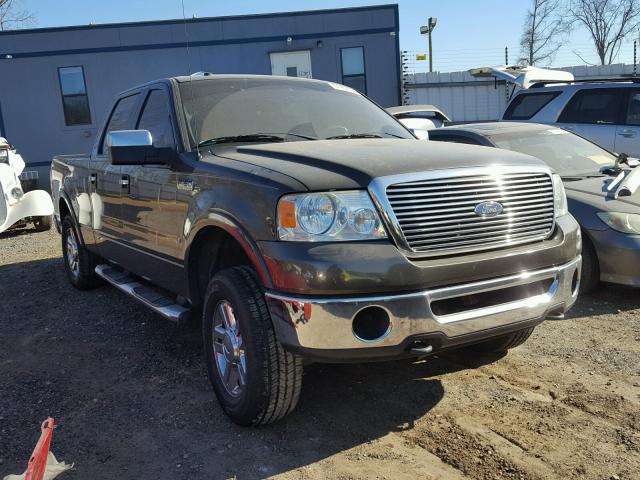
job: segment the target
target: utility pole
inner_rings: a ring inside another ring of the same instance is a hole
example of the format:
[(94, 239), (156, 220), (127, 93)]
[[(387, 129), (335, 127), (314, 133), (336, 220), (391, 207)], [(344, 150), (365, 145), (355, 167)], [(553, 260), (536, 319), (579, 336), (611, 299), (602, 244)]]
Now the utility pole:
[(420, 34), (428, 34), (429, 63), (429, 72), (433, 72), (433, 66), (432, 43), (432, 32), (436, 25), (437, 21), (437, 17), (429, 17), (427, 26), (420, 26)]

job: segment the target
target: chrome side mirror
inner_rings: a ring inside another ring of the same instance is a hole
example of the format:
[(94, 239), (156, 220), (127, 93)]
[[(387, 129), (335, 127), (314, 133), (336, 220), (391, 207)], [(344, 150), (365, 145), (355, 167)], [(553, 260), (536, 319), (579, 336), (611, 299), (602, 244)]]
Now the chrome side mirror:
[(158, 154), (157, 150), (153, 146), (153, 141), (151, 133), (146, 130), (123, 130), (108, 132), (106, 138), (106, 145), (108, 149), (110, 161), (113, 165), (134, 165), (157, 164), (165, 163)]

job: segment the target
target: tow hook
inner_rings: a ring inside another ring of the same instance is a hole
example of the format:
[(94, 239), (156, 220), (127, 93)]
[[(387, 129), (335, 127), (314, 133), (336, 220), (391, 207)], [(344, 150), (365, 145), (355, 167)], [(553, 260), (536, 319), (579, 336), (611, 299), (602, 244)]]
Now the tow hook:
[(433, 347), (432, 345), (428, 345), (416, 343), (414, 346), (409, 349), (409, 353), (416, 355), (425, 355), (429, 354), (433, 351)]

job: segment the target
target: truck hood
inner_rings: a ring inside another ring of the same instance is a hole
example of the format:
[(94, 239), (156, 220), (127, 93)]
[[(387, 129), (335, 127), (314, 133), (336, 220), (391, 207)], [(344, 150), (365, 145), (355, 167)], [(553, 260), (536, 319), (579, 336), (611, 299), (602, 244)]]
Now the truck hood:
[(215, 149), (215, 155), (259, 166), (294, 178), (311, 190), (365, 189), (374, 178), (398, 174), (453, 168), (505, 165), (518, 165), (545, 166), (544, 162), (533, 157), (509, 151), (485, 147), (418, 140), (384, 139), (346, 139), (342, 140), (322, 140), (239, 146)]

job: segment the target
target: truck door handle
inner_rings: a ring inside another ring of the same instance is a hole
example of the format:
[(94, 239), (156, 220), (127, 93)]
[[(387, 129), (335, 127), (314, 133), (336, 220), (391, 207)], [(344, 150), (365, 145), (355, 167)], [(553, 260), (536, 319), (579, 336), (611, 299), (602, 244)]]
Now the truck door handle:
[(630, 130), (626, 129), (618, 133), (619, 136), (622, 136), (626, 138), (631, 138), (635, 137), (636, 133), (634, 130)]
[(128, 194), (130, 187), (130, 179), (129, 175), (123, 175), (120, 180), (120, 184), (121, 188), (122, 191), (126, 191)]
[(93, 173), (91, 173), (89, 178), (90, 180), (90, 184), (95, 186), (97, 183), (97, 174)]

